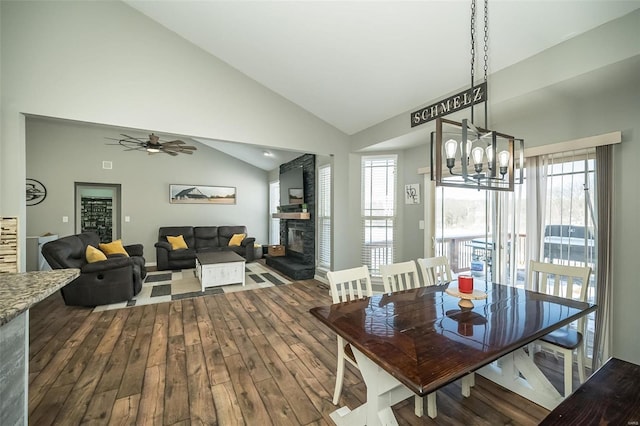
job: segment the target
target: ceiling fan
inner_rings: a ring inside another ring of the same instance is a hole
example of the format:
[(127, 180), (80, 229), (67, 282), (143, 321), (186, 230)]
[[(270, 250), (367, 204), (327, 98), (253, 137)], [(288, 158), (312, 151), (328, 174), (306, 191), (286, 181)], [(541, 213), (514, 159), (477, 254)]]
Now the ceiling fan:
[(170, 155), (175, 156), (180, 153), (191, 154), (198, 148), (194, 146), (185, 145), (185, 142), (181, 140), (174, 140), (162, 142), (158, 136), (151, 132), (147, 141), (140, 138), (133, 137), (125, 134), (121, 134), (122, 138), (109, 138), (107, 139), (115, 140), (128, 151), (132, 150), (145, 151), (151, 154), (163, 152)]

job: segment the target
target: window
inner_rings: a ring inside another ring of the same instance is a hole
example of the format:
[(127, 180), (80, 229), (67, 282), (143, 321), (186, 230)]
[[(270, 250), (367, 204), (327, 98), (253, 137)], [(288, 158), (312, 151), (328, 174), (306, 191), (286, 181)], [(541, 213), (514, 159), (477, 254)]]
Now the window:
[(279, 204), (280, 193), (279, 186), (279, 181), (269, 183), (269, 214), (270, 218), (269, 237), (269, 245), (280, 245), (280, 219), (271, 217), (273, 213), (277, 213), (277, 207)]
[(380, 277), (380, 265), (393, 263), (395, 259), (395, 240), (394, 236), (396, 216), (396, 182), (397, 156), (364, 156), (361, 163), (362, 175), (362, 203), (362, 263), (368, 266), (372, 277)]
[[(546, 186), (546, 194), (543, 213), (543, 228), (541, 232), (541, 244), (540, 257), (544, 262), (580, 266), (590, 266), (592, 270), (590, 282), (585, 284), (589, 286), (587, 294), (587, 302), (595, 303), (597, 267), (595, 220), (598, 214), (594, 211), (595, 201), (595, 170), (596, 166), (595, 149), (589, 149), (545, 156)], [(595, 323), (595, 314), (590, 314), (587, 318), (587, 331), (585, 351), (587, 358), (592, 358)]]
[(491, 235), (488, 231), (489, 227), (486, 213), (488, 200), (491, 195), (490, 191), (480, 191), (473, 189), (441, 186), (436, 188), (435, 195), (435, 255), (440, 256), (447, 256), (453, 274), (472, 272), (473, 276), (484, 277), (491, 266)]
[(317, 224), (318, 260), (317, 267), (329, 270), (331, 266), (331, 178), (332, 170), (331, 165), (323, 165), (318, 168), (318, 185), (317, 208)]

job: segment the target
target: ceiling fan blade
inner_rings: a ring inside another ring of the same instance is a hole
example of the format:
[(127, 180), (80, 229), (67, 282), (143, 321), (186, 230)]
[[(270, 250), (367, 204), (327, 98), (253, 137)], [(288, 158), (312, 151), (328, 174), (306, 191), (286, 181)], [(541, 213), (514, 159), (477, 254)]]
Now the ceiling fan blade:
[(146, 143), (148, 141), (143, 140), (139, 138), (133, 137), (130, 136), (125, 134), (121, 134), (121, 136), (123, 136), (127, 139), (132, 140), (130, 141), (135, 141), (142, 144)]
[[(180, 153), (192, 154), (192, 151), (198, 149), (194, 146), (185, 145), (185, 142), (181, 140), (175, 140), (164, 142), (159, 142), (159, 138), (153, 133), (150, 133), (148, 141), (125, 134), (120, 134), (123, 138), (115, 139), (117, 138), (106, 137), (106, 139), (117, 141), (117, 144), (123, 146), (125, 151), (146, 151), (150, 155), (160, 152), (163, 152), (172, 156), (176, 156)], [(107, 145), (117, 145), (115, 143)]]

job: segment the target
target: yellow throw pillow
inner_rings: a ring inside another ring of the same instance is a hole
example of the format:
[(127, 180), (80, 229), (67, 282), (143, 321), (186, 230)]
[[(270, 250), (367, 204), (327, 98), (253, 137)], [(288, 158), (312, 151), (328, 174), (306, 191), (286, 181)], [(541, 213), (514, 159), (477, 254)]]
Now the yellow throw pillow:
[(183, 235), (180, 235), (176, 236), (166, 236), (167, 240), (170, 244), (173, 250), (183, 249), (187, 249), (188, 247), (184, 239)]
[(90, 245), (88, 245), (85, 251), (85, 256), (88, 263), (92, 263), (100, 261), (107, 260), (107, 258), (105, 254), (100, 250)]
[(233, 235), (228, 244), (228, 246), (240, 246), (241, 242), (245, 239), (246, 235), (246, 234), (242, 233), (244, 234), (233, 234)]
[(99, 246), (100, 250), (108, 256), (114, 254), (122, 254), (128, 257), (128, 254), (124, 248), (122, 244), (121, 240), (116, 240), (109, 243), (100, 243)]

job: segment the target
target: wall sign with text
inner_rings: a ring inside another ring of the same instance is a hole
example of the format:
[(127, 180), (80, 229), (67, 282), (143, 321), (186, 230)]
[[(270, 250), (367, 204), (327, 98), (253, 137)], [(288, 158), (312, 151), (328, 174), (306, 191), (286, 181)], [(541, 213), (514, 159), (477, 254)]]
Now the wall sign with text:
[(426, 107), (411, 113), (411, 128), (443, 116), (485, 101), (487, 100), (487, 82), (481, 84), (449, 97)]

